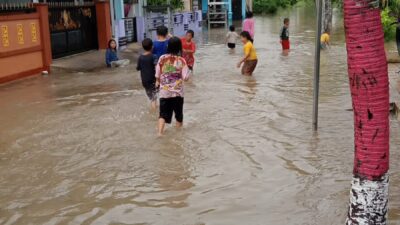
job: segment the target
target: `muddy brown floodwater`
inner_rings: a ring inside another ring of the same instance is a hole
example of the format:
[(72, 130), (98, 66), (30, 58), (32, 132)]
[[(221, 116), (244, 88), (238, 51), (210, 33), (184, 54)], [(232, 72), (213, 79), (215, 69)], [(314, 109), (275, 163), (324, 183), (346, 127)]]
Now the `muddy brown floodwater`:
[[(180, 132), (169, 126), (165, 138), (156, 138), (156, 115), (148, 111), (148, 103), (133, 65), (122, 69), (83, 73), (58, 73), (48, 77), (38, 77), (0, 86), (0, 224), (5, 225), (107, 225), (125, 224), (146, 225), (333, 225), (343, 224), (346, 216), (352, 172), (353, 148), (353, 122), (346, 67), (346, 57), (342, 21), (334, 19), (333, 44), (331, 50), (322, 52), (321, 100), (320, 109), (320, 131), (314, 135), (311, 129), (314, 26), (315, 17), (309, 8), (297, 8), (290, 11), (281, 11), (276, 16), (256, 17), (256, 46), (259, 56), (259, 65), (253, 77), (242, 77), (235, 65), (241, 54), (241, 47), (231, 54), (223, 44), (224, 30), (205, 31), (200, 39), (194, 81), (186, 85), (185, 114), (185, 127)], [(400, 140), (399, 123), (392, 119), (391, 148), (390, 225), (400, 224)], [(290, 14), (292, 22), (291, 32), (293, 49), (289, 57), (282, 57), (278, 40), (281, 19)]]

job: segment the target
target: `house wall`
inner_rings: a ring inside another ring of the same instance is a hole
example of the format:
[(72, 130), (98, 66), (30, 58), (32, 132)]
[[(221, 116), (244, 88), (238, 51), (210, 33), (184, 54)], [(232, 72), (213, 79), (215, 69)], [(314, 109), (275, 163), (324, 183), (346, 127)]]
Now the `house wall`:
[(48, 19), (48, 7), (44, 4), (36, 4), (36, 13), (30, 13), (26, 14), (22, 13), (9, 14), (0, 16), (0, 66), (1, 70), (0, 77), (0, 83), (6, 82), (27, 76), (33, 75), (45, 70), (49, 70), (52, 61), (51, 56), (50, 33)]

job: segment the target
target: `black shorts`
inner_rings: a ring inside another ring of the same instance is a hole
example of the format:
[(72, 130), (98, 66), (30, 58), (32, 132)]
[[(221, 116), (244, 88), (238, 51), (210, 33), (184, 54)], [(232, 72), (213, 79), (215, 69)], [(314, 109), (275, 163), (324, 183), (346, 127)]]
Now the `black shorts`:
[(172, 116), (174, 112), (175, 114), (175, 120), (181, 123), (183, 122), (183, 105), (184, 99), (181, 97), (176, 97), (174, 98), (161, 98), (160, 101), (160, 118), (164, 119), (166, 123), (171, 123), (172, 121)]
[(194, 66), (188, 66), (189, 70), (192, 71), (193, 71)]
[(172, 98), (161, 98), (160, 101), (160, 118), (164, 119), (166, 123), (170, 124), (172, 120), (173, 113), (175, 113), (175, 117), (177, 121), (178, 122), (182, 123), (183, 121), (183, 110), (184, 98), (182, 97), (176, 97)]
[(144, 89), (145, 87), (146, 94), (148, 97), (150, 101), (155, 101), (157, 98), (157, 88), (155, 87), (155, 83), (153, 84), (143, 84)]
[(235, 43), (229, 43), (227, 44), (228, 48), (233, 49), (235, 49), (236, 45)]

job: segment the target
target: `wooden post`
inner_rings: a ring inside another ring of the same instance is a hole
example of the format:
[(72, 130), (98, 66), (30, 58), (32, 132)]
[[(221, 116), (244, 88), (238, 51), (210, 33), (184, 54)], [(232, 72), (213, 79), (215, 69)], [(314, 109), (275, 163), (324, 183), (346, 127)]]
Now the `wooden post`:
[(97, 21), (98, 39), (99, 49), (107, 49), (108, 47), (108, 42), (112, 37), (111, 21), (110, 10), (110, 5), (109, 1), (97, 1), (96, 4), (96, 15)]
[(41, 34), (41, 39), (43, 50), (42, 49), (43, 55), (43, 70), (50, 72), (50, 68), (52, 61), (52, 55), (51, 42), (50, 33), (49, 22), (48, 5), (44, 3), (37, 3), (36, 5), (35, 3), (36, 10), (39, 15), (40, 30)]

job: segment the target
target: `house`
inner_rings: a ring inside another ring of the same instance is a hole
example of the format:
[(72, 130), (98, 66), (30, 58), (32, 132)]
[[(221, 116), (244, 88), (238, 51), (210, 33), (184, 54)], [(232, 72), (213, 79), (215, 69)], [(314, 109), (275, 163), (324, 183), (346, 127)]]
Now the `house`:
[(130, 43), (137, 41), (137, 33), (136, 18), (143, 16), (143, 4), (144, 0), (110, 0), (111, 13), (112, 23), (112, 32), (115, 39), (118, 40), (119, 46), (122, 47)]
[(49, 71), (52, 59), (74, 54), (93, 49), (103, 49), (107, 47), (107, 43), (111, 36), (111, 26), (110, 7), (108, 1), (78, 0), (66, 0), (60, 1), (52, 0), (28, 1), (16, 3), (15, 1), (4, 0), (0, 0), (0, 66), (2, 72), (0, 74), (0, 83), (6, 82), (28, 76), (36, 74), (42, 71)]
[(246, 8), (247, 10), (248, 5), (252, 4), (251, 2), (252, 0), (202, 0), (198, 0), (202, 2), (201, 3), (203, 15), (207, 15), (209, 8), (209, 3), (224, 3), (228, 4), (228, 19), (231, 20), (241, 20), (245, 18)]

